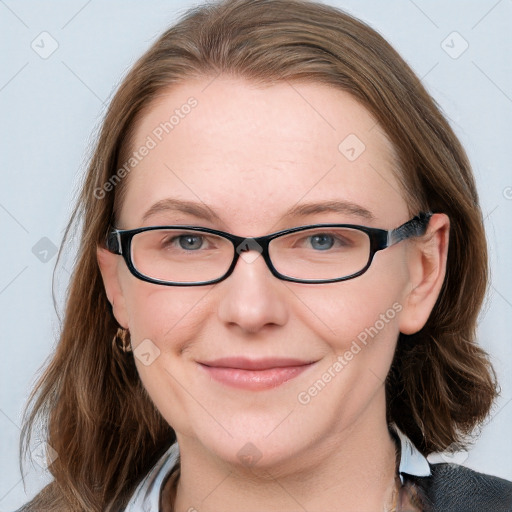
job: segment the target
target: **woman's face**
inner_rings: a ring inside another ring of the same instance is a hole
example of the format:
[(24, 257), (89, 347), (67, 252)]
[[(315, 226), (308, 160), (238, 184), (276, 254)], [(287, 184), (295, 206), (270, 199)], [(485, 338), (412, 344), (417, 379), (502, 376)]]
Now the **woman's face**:
[[(324, 284), (304, 284), (282, 281), (273, 276), (257, 252), (239, 260), (231, 276), (218, 284), (193, 287), (174, 287), (147, 283), (132, 276), (121, 257), (100, 250), (99, 257), (108, 293), (118, 322), (129, 329), (140, 378), (159, 411), (177, 433), (180, 444), (188, 444), (237, 465), (252, 460), (266, 465), (292, 459), (308, 450), (321, 458), (345, 432), (385, 420), (384, 384), (400, 330), (418, 330), (410, 322), (408, 298), (415, 285), (412, 259), (415, 245), (407, 240), (378, 253), (366, 274), (344, 282)], [(161, 225), (185, 224), (214, 228), (245, 237), (255, 237), (297, 226), (321, 223), (352, 223), (387, 229), (397, 227), (411, 218), (396, 177), (393, 149), (370, 114), (347, 93), (319, 84), (282, 83), (264, 88), (224, 76), (185, 83), (162, 95), (138, 124), (132, 148), (139, 156), (125, 183), (127, 189), (117, 226), (124, 229)], [(276, 366), (308, 364), (300, 370), (278, 370), (264, 374), (277, 386), (250, 385), (255, 374), (226, 368), (209, 370), (203, 365), (224, 358), (243, 358), (237, 362), (217, 363), (246, 368), (252, 361), (270, 368), (273, 359), (292, 358), (295, 363), (274, 361)], [(197, 216), (189, 209), (161, 209), (143, 218), (155, 203), (168, 199), (191, 202), (214, 217)], [(287, 215), (296, 206), (339, 201), (340, 207), (301, 215)], [(231, 381), (240, 374), (248, 378), (249, 386)], [(278, 379), (290, 371), (294, 379)]]

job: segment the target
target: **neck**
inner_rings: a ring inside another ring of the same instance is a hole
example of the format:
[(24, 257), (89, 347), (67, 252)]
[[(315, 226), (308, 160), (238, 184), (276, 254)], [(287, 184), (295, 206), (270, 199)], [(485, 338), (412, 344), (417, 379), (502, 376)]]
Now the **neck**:
[(245, 511), (252, 512), (289, 512), (298, 510), (347, 511), (360, 510), (380, 512), (387, 510), (391, 503), (396, 482), (396, 446), (390, 434), (384, 417), (377, 421), (357, 421), (353, 425), (322, 439), (309, 450), (289, 459), (278, 466), (259, 469), (251, 468), (226, 467), (224, 461), (217, 461), (206, 454), (186, 438), (180, 441), (180, 476), (174, 493), (169, 491), (163, 495), (169, 511), (182, 512), (197, 510), (208, 511), (239, 512), (242, 499)]

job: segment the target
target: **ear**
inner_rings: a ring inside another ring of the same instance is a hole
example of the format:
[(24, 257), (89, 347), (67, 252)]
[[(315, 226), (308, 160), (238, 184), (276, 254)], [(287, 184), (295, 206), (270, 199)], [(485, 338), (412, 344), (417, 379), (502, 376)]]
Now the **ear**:
[(448, 215), (435, 213), (431, 218), (425, 235), (419, 239), (412, 240), (409, 249), (408, 257), (409, 275), (409, 289), (403, 302), (404, 306), (400, 316), (400, 332), (408, 335), (416, 333), (423, 328), (427, 321), (439, 295), (445, 276), (448, 250), (450, 223)]
[(118, 255), (112, 253), (106, 249), (99, 246), (97, 248), (97, 258), (105, 289), (107, 298), (112, 305), (114, 315), (117, 321), (123, 328), (128, 329), (128, 318), (125, 299), (120, 285), (118, 265), (121, 259)]

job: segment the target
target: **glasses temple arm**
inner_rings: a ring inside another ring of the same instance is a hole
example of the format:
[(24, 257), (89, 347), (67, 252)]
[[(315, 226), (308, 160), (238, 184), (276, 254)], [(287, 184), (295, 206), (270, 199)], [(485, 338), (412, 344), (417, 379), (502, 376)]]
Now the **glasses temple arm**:
[(388, 232), (387, 246), (390, 246), (408, 238), (421, 236), (425, 234), (429, 221), (433, 214), (432, 212), (423, 212), (418, 215), (409, 221), (395, 229)]
[(112, 230), (107, 234), (105, 242), (107, 249), (112, 253), (122, 255), (120, 232), (116, 230)]

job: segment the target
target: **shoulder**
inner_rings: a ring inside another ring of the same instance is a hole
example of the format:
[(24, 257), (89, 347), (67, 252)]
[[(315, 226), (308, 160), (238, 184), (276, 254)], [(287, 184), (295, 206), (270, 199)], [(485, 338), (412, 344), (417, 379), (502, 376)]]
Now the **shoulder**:
[(432, 512), (442, 511), (447, 512), (512, 512), (512, 482), (498, 477), (481, 473), (460, 465), (448, 463), (441, 463), (437, 464), (430, 464), (431, 470), (431, 477), (413, 477), (415, 483), (421, 487), (431, 505)]

